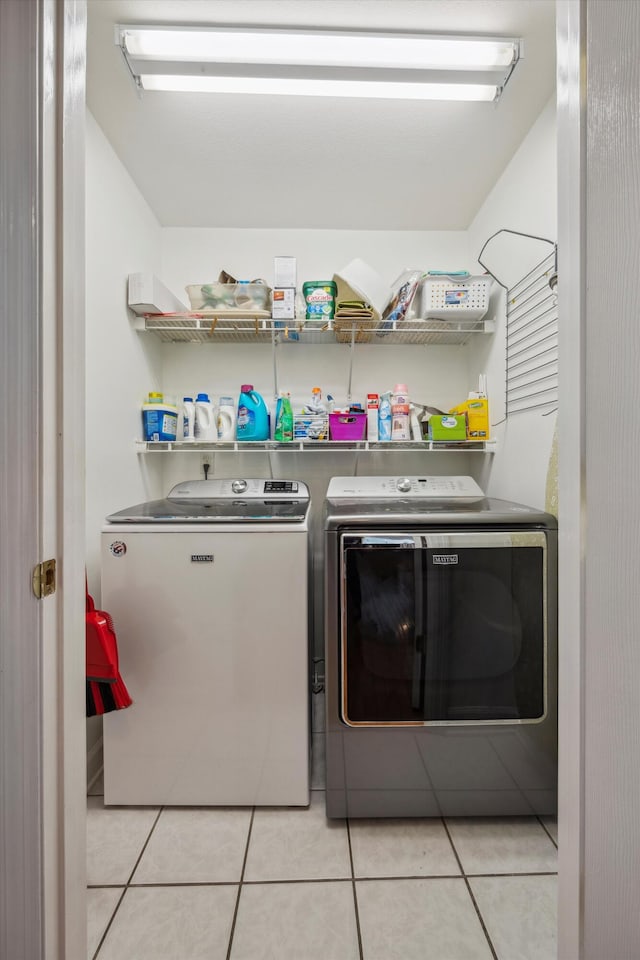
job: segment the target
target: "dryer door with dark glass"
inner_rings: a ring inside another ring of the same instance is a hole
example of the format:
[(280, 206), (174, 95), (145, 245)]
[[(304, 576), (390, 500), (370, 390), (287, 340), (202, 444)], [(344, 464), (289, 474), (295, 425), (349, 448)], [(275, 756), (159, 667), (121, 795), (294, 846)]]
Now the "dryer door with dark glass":
[(528, 531), (434, 532), (427, 533), (342, 535), (341, 561), (342, 585), (341, 634), (341, 718), (349, 725), (462, 724), (466, 723), (535, 722), (544, 719), (546, 708), (546, 538), (544, 533)]

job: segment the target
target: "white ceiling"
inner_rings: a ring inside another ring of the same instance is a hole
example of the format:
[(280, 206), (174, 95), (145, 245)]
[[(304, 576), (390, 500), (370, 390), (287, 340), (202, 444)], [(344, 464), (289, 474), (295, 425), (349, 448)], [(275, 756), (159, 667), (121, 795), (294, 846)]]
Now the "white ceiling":
[[(555, 88), (555, 0), (89, 0), (88, 53), (88, 106), (163, 226), (296, 227), (359, 229), (466, 229)], [(383, 101), (271, 96), (146, 93), (139, 99), (114, 41), (114, 22), (252, 24), (408, 30), (514, 36), (524, 39), (524, 55), (498, 104)]]

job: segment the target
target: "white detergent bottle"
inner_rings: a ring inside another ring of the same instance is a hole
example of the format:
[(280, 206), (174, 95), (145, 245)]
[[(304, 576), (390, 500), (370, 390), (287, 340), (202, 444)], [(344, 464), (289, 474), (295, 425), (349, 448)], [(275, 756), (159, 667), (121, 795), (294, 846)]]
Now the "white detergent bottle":
[(196, 437), (200, 442), (215, 442), (218, 437), (217, 424), (215, 414), (214, 405), (207, 393), (198, 393), (195, 405), (195, 415)]
[(219, 403), (217, 421), (218, 440), (226, 442), (234, 441), (236, 436), (236, 410), (234, 401), (232, 397), (225, 396), (221, 396)]
[(182, 435), (182, 439), (186, 441), (191, 441), (195, 439), (195, 403), (192, 396), (186, 396), (183, 398)]

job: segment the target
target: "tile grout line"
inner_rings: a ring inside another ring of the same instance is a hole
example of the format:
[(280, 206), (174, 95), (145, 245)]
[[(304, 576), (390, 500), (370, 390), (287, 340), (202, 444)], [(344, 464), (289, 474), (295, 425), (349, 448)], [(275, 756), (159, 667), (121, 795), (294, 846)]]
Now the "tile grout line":
[(105, 929), (94, 954), (92, 960), (96, 960), (115, 918), (120, 906), (129, 887), (136, 869), (145, 851), (157, 824), (164, 807), (160, 807), (157, 815), (152, 825), (141, 851), (125, 884), (120, 897)]
[(558, 850), (558, 844), (548, 829), (539, 815), (536, 815), (536, 818), (551, 841)]
[(347, 817), (346, 825), (351, 875), (352, 889), (354, 904), (359, 955), (360, 960), (364, 960), (364, 956), (360, 923), (355, 876), (354, 864), (351, 841), (350, 826), (349, 820)]
[(443, 816), (441, 821), (448, 838), (466, 886), (468, 893), (492, 954), (493, 960), (499, 960), (498, 956), (490, 937), (484, 921), (472, 890), (467, 876), (445, 819)]
[(115, 917), (121, 904), (127, 889), (126, 885), (122, 890), (122, 891), (109, 920), (101, 938), (95, 951), (92, 955), (92, 960), (96, 960)]
[[(236, 886), (238, 881), (228, 880), (218, 881), (167, 881), (132, 883), (126, 885), (133, 889), (176, 887), (219, 887)], [(242, 886), (259, 886), (279, 884), (324, 884), (343, 883), (352, 877), (331, 877), (299, 878), (294, 879), (280, 878), (275, 879), (243, 880)], [(432, 880), (459, 879), (466, 874), (461, 873), (449, 874), (385, 874), (354, 877), (357, 882), (374, 882), (384, 880)], [(467, 876), (473, 879), (498, 878), (515, 878), (557, 876), (557, 871), (524, 871), (522, 872), (478, 873), (468, 873)], [(86, 889), (123, 889), (123, 884), (88, 884)]]
[(244, 855), (236, 900), (229, 937), (228, 950), (227, 948), (226, 960), (230, 960), (240, 900), (247, 860), (256, 808), (255, 805), (252, 809)]

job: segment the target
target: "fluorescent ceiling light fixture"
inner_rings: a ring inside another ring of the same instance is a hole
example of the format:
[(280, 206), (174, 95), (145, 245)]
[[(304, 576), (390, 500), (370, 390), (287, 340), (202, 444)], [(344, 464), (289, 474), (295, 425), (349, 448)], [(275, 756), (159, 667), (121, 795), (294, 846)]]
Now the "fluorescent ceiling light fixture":
[(476, 37), (433, 36), (422, 34), (236, 28), (117, 25), (115, 39), (140, 90), (171, 90), (227, 93), (291, 94), (309, 96), (369, 97), (413, 99), (497, 100), (521, 55), (521, 42), (515, 39)]
[(191, 92), (262, 94), (275, 95), (328, 96), (346, 98), (366, 98), (428, 100), (493, 101), (496, 95), (497, 87), (474, 84), (435, 84), (377, 83), (373, 93), (369, 82), (361, 81), (286, 80), (273, 78), (266, 79), (217, 77), (142, 75), (141, 79), (144, 90)]

